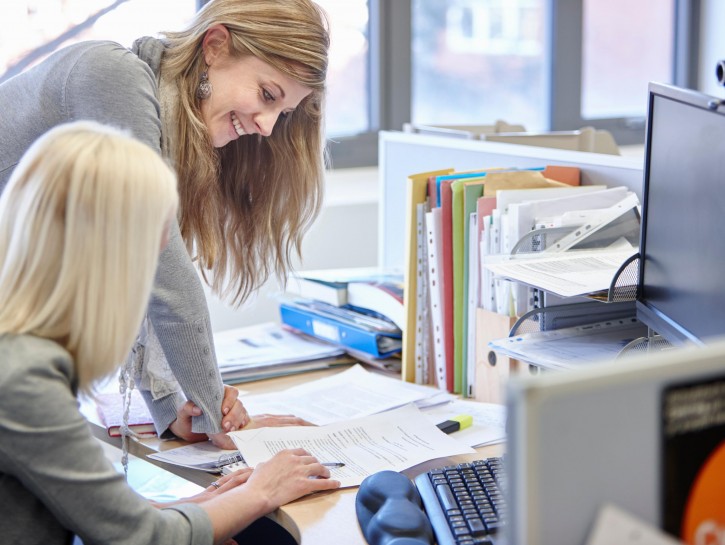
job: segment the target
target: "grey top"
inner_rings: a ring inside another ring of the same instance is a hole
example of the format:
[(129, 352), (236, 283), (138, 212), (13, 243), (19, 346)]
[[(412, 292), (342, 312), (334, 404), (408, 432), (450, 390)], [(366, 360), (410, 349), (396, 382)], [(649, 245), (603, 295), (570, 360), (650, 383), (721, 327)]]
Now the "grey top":
[[(70, 46), (55, 53), (43, 62), (0, 85), (0, 193), (25, 150), (41, 135), (58, 124), (83, 119), (93, 120), (129, 130), (139, 139), (161, 153), (161, 127), (157, 80), (163, 49), (162, 41), (145, 37), (136, 44), (136, 53), (113, 42), (93, 41)], [(148, 313), (167, 360), (186, 397), (194, 401), (204, 412), (193, 420), (193, 432), (221, 433), (221, 406), (223, 387), (217, 366), (207, 304), (201, 281), (182, 240), (178, 226), (174, 224), (168, 245), (161, 256)], [(176, 392), (154, 400), (148, 391), (141, 391), (150, 406), (158, 432), (162, 434), (176, 417), (176, 409), (185, 400), (182, 394)]]
[(182, 504), (164, 509), (156, 508), (129, 488), (123, 477), (105, 457), (98, 441), (91, 435), (88, 423), (80, 413), (75, 395), (75, 380), (72, 357), (62, 347), (51, 341), (27, 335), (0, 335), (0, 492), (0, 534), (3, 543), (52, 544), (69, 544), (72, 532), (79, 535), (85, 544), (211, 544), (214, 537), (211, 522), (203, 509), (195, 504)]

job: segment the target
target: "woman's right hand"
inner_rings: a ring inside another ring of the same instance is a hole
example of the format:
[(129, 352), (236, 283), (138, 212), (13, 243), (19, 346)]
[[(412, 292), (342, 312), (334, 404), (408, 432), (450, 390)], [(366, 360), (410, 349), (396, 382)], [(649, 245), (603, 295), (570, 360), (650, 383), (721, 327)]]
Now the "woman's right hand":
[(187, 401), (177, 409), (177, 418), (169, 426), (169, 430), (177, 437), (188, 442), (195, 442), (206, 441), (208, 438), (207, 434), (197, 433), (191, 431), (193, 417), (201, 415), (202, 413), (201, 409), (195, 405), (192, 401)]
[(301, 418), (291, 415), (258, 414), (252, 416), (247, 424), (244, 428), (245, 430), (258, 428), (269, 427), (300, 426), (313, 426), (315, 425)]
[(248, 488), (253, 488), (258, 497), (263, 499), (269, 512), (302, 496), (319, 491), (336, 489), (340, 487), (340, 481), (330, 479), (329, 469), (321, 464), (316, 458), (303, 449), (290, 449), (281, 451), (269, 460), (257, 465), (244, 486)]

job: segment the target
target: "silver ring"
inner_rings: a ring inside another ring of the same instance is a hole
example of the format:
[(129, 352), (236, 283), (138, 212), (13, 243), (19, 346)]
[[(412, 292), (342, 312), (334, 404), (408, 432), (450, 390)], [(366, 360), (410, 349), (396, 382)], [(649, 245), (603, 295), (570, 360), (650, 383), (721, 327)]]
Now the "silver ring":
[(219, 482), (217, 481), (215, 481), (211, 483), (211, 486), (213, 486), (218, 489), (221, 486)]

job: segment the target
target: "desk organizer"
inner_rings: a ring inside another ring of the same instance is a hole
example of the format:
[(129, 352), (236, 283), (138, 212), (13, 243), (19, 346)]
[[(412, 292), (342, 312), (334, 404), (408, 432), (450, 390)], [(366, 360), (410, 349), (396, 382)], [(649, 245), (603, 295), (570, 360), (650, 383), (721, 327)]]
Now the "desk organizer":
[[(639, 254), (635, 254), (622, 264), (612, 280), (608, 290), (583, 297), (570, 298), (576, 302), (567, 302), (567, 299), (559, 299), (561, 303), (536, 308), (524, 314), (516, 320), (509, 332), (509, 337), (514, 337), (541, 332), (561, 330), (565, 328), (584, 328), (590, 325), (600, 329), (610, 322), (631, 322), (636, 319), (635, 301), (639, 271)], [(644, 346), (656, 347), (661, 346), (661, 342), (651, 340), (647, 337), (640, 337), (627, 344), (617, 357), (621, 357), (624, 352), (642, 351)], [(530, 372), (539, 371), (536, 361), (527, 360)], [(546, 299), (544, 294), (538, 298), (541, 302)]]
[(618, 357), (621, 358), (627, 356), (648, 353), (657, 352), (668, 349), (673, 348), (673, 345), (663, 337), (653, 332), (652, 331), (648, 337), (641, 337), (630, 342), (623, 348)]
[[(639, 273), (640, 254), (636, 253), (626, 260), (616, 272), (607, 291), (594, 293), (583, 297), (609, 303), (627, 301), (633, 301), (636, 295)], [(511, 255), (541, 252), (572, 231), (570, 227), (563, 228), (552, 228), (533, 231), (522, 237), (512, 250)]]
[(511, 328), (508, 336), (512, 336), (543, 331), (549, 331), (591, 323), (632, 317), (636, 314), (634, 300), (607, 304), (597, 301), (586, 301), (578, 303), (563, 304), (542, 308), (533, 309), (520, 317)]

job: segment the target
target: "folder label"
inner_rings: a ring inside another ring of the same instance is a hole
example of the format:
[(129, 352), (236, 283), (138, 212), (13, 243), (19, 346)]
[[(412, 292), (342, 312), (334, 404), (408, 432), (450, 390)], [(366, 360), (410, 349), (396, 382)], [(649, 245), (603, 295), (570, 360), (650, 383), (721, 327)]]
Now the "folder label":
[(315, 335), (331, 341), (337, 343), (341, 342), (340, 341), (339, 331), (338, 328), (332, 325), (321, 322), (317, 320), (312, 320), (312, 328)]

